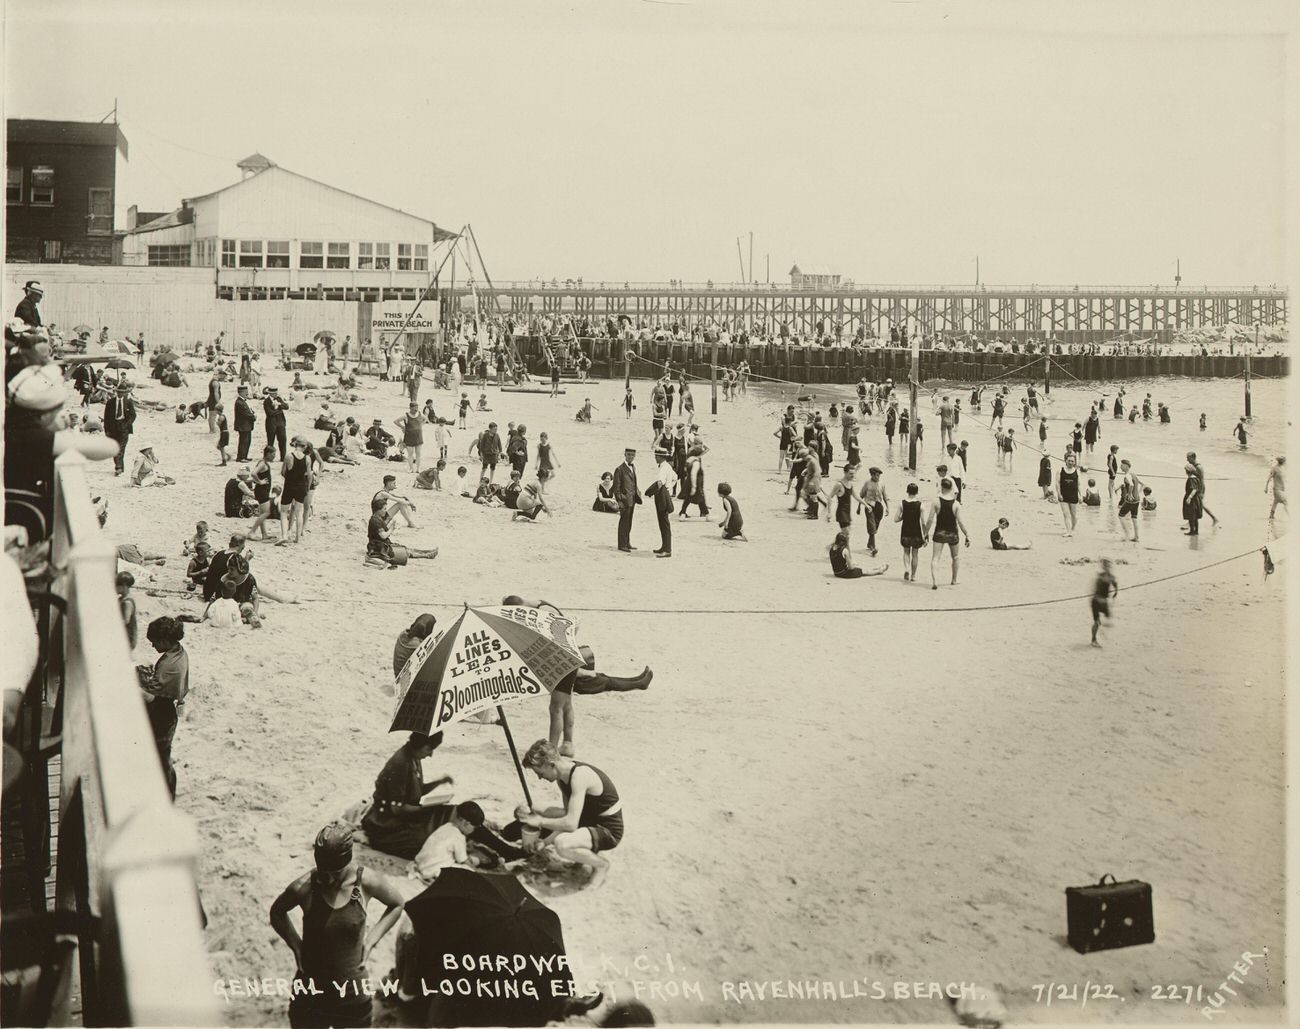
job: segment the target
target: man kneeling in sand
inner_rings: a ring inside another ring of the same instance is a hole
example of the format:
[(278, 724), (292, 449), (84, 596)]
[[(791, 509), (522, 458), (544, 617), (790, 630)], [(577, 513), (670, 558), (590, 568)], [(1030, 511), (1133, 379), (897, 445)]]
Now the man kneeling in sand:
[[(538, 740), (527, 750), (522, 763), (542, 780), (558, 783), (565, 806), (547, 808), (541, 811), (521, 805), (515, 812), (522, 829), (542, 830), (544, 844), (553, 847), (555, 854), (563, 860), (577, 863), (592, 869), (589, 885), (595, 887), (600, 885), (608, 873), (609, 863), (599, 852), (615, 849), (623, 836), (624, 826), (619, 795), (610, 778), (597, 767), (561, 755), (556, 747), (547, 740)], [(503, 833), (508, 839), (513, 835), (511, 825)]]

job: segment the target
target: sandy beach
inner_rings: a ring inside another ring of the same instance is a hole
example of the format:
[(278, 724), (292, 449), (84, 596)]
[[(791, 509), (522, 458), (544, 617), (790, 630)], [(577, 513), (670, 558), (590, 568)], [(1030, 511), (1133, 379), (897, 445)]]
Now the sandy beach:
[[(624, 420), (621, 382), (571, 385), (562, 398), (486, 390), (493, 409), (454, 434), (441, 494), (413, 490), (405, 466), (372, 460), (323, 477), (310, 530), (299, 547), (251, 544), (258, 581), (301, 598), (298, 605), (265, 604), (262, 630), (187, 627), (193, 690), (175, 740), (179, 806), (197, 820), (205, 846), (200, 874), (214, 977), (242, 980), (293, 976), (292, 957), (267, 924), (270, 901), (309, 865), (316, 830), (363, 796), (401, 737), (391, 736), (393, 638), (423, 610), (453, 620), (463, 603), (497, 603), (506, 593), (545, 598), (580, 616), (580, 633), (608, 674), (656, 673), (647, 692), (576, 698), (578, 756), (605, 769), (621, 792), (628, 831), (602, 889), (587, 892), (560, 878), (529, 883), (562, 917), (577, 979), (649, 1004), (661, 1022), (948, 1021), (947, 1004), (895, 984), (996, 983), (1015, 1022), (1200, 1020), (1199, 1004), (1153, 999), (1156, 985), (1219, 987), (1244, 952), (1266, 952), (1216, 1021), (1274, 1017), (1283, 1000), (1284, 794), (1283, 585), (1252, 552), (1269, 540), (1263, 481), (1285, 434), (1282, 382), (1256, 382), (1253, 446), (1241, 454), (1229, 435), (1240, 405), (1240, 382), (1180, 380), (1128, 386), (1130, 402), (1149, 390), (1173, 407), (1173, 426), (1104, 420), (1092, 472), (1106, 495), (1105, 448), (1115, 442), (1157, 492), (1160, 510), (1143, 516), (1141, 544), (1121, 544), (1113, 510), (1080, 508), (1078, 532), (1062, 539), (1059, 507), (1037, 498), (1038, 453), (1021, 449), (1012, 473), (996, 470), (990, 434), (966, 412), (957, 433), (972, 444), (963, 515), (973, 538), (957, 586), (930, 590), (926, 552), (919, 584), (905, 583), (893, 513), (880, 538), (886, 575), (850, 582), (831, 578), (826, 549), (835, 533), (789, 512), (772, 432), (788, 398), (773, 385), (710, 411), (706, 384), (695, 387), (711, 509), (718, 480), (732, 483), (751, 542), (723, 543), (714, 518), (674, 521), (674, 559), (659, 562), (652, 506), (637, 511), (631, 556), (615, 552), (615, 517), (590, 511), (597, 479), (635, 445), (643, 487), (652, 476), (649, 381), (637, 380), (634, 420)], [(150, 440), (176, 486), (135, 490), (100, 466), (91, 481), (109, 502), (108, 538), (169, 555), (167, 565), (137, 576), (141, 619), (202, 609), (182, 594), (181, 542), (206, 518), (216, 547), (249, 522), (215, 517), (226, 478), (205, 423), (142, 412), (127, 460)], [(527, 525), (456, 495), (454, 471), (487, 420), (525, 422), (531, 446), (548, 431), (561, 466), (546, 495), (556, 514)], [(1108, 874), (1153, 884), (1156, 943), (1084, 956), (1067, 947), (1064, 890)], [(456, 799), (479, 799), (492, 819), (506, 820), (521, 795), (500, 728), (462, 723), (426, 768), (456, 777)], [(369, 499), (390, 471), (417, 504), (421, 530), (394, 529), (397, 541), (440, 550), (440, 557), (388, 572), (363, 568)], [(1179, 532), (1183, 452), (1191, 447), (1207, 467), (1209, 504), (1224, 525), (1192, 542)], [(1088, 595), (1100, 556), (1114, 557), (1121, 591), (1100, 651), (1089, 648)], [(880, 464), (894, 504), (909, 481), (876, 418), (861, 431), (863, 465)], [(1097, 392), (1079, 386), (1055, 388), (1049, 451), (1055, 456)], [(749, 1000), (737, 985), (808, 979), (846, 984), (831, 998)], [(397, 385), (365, 380), (353, 416), (391, 422), (405, 410)], [(287, 1025), (284, 998), (235, 999), (226, 1010), (231, 1025)], [(1109, 983), (1117, 999), (1046, 1006), (1035, 985)], [(506, 709), (521, 749), (546, 731), (546, 705), (539, 702)], [(920, 495), (934, 496), (939, 424), (926, 405)], [(175, 403), (199, 399), (206, 374), (194, 370), (189, 391), (141, 382), (138, 396)], [(1002, 515), (1032, 551), (994, 553), (987, 535)], [(288, 421), (316, 442), (314, 399)], [(451, 418), (453, 395), (424, 384), (439, 413)], [(391, 968), (391, 935), (370, 968), (378, 976)], [(594, 425), (573, 420), (586, 395), (597, 406)], [(396, 1008), (376, 1005), (377, 1024), (397, 1024)], [(852, 390), (821, 386), (815, 407)]]

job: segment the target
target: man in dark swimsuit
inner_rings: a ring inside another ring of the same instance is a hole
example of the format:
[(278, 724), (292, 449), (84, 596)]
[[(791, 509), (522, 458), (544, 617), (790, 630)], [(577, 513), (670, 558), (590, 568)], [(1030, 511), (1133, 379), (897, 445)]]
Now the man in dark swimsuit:
[(599, 768), (561, 755), (548, 740), (538, 740), (527, 750), (522, 763), (541, 779), (558, 784), (564, 801), (564, 807), (550, 807), (543, 810), (518, 808), (516, 813), (522, 826), (532, 829), (549, 831), (547, 842), (561, 859), (581, 864), (593, 870), (589, 886), (598, 887), (608, 874), (609, 862), (600, 852), (614, 849), (620, 842), (624, 832), (621, 802), (617, 791), (609, 777)]

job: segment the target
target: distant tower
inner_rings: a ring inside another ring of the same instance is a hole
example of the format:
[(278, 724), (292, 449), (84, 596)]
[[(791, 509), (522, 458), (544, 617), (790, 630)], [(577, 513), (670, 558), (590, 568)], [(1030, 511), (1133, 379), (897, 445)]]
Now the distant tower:
[(275, 163), (260, 153), (256, 152), (237, 163), (237, 167), (241, 170), (241, 181), (270, 167), (274, 167)]
[(1175, 287), (1176, 291), (1180, 288), (1181, 280), (1181, 264), (1180, 259), (1176, 259), (1176, 266)]

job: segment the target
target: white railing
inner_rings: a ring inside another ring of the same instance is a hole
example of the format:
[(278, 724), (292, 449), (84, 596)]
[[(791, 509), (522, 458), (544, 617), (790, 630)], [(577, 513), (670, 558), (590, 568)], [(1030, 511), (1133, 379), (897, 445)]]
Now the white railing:
[(94, 967), (94, 995), (84, 994), (86, 1024), (161, 1025), (220, 1025), (225, 1022), (214, 998), (203, 940), (196, 877), (198, 843), (193, 821), (172, 806), (141, 695), (115, 593), (116, 553), (101, 534), (80, 455), (67, 454), (56, 461), (52, 564), (66, 570), (60, 591), (66, 596), (62, 763), (56, 903), (63, 911), (85, 906), (101, 919), (97, 946), (82, 954), (83, 973), (89, 959)]
[[(679, 280), (648, 282), (601, 280), (498, 280), (493, 283), (498, 290), (519, 291), (592, 291), (601, 293), (621, 291), (686, 292), (794, 293), (819, 295), (861, 293), (970, 296), (1040, 295), (1046, 297), (1105, 295), (1150, 296), (1192, 298), (1210, 296), (1255, 296), (1273, 298), (1286, 297), (1286, 290), (1275, 286), (1187, 287), (1116, 285), (1027, 285), (1003, 284), (989, 285), (877, 284), (846, 282), (832, 286), (794, 286), (787, 282), (687, 282)], [(444, 275), (441, 285), (445, 288), (450, 284)]]

